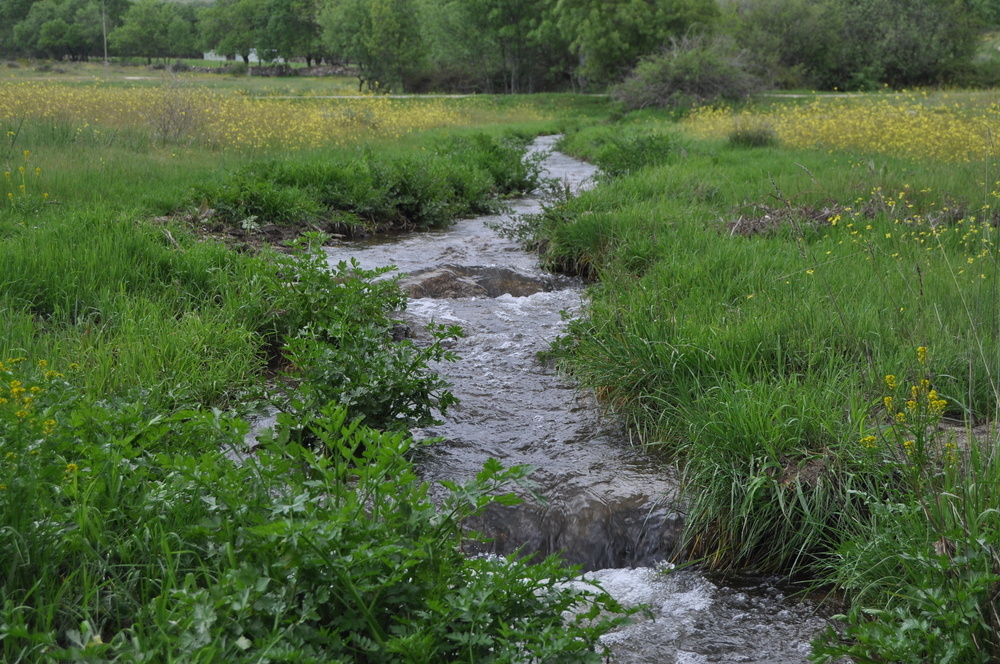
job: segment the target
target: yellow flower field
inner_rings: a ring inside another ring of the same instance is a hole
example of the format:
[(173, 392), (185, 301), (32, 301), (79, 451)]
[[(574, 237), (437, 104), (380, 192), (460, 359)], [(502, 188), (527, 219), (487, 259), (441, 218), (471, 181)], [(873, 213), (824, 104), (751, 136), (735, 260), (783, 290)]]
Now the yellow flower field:
[[(254, 149), (280, 146), (285, 150), (350, 144), (369, 137), (397, 138), (416, 131), (482, 122), (492, 111), (483, 99), (391, 99), (383, 97), (360, 97), (348, 99), (268, 99), (214, 91), (203, 87), (124, 88), (100, 86), (75, 87), (49, 83), (0, 83), (0, 128), (8, 124), (10, 133), (22, 119), (69, 123), (77, 134), (100, 134), (110, 129), (137, 128), (150, 131), (156, 140), (172, 144), (209, 146), (227, 149)], [(526, 120), (543, 119), (535, 109), (526, 106), (515, 111), (520, 118)]]
[(953, 162), (974, 162), (997, 157), (1000, 137), (1000, 102), (996, 95), (970, 100), (966, 93), (909, 93), (818, 98), (803, 105), (789, 103), (775, 106), (763, 111), (704, 108), (691, 114), (684, 122), (685, 130), (698, 137), (725, 137), (737, 126), (764, 127), (772, 129), (783, 144), (798, 148), (849, 149), (920, 159), (934, 159)]

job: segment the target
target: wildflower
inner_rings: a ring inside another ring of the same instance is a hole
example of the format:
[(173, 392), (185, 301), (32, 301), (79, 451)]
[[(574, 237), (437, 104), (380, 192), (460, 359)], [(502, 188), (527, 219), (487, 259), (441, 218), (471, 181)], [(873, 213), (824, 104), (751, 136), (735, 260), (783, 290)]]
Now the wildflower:
[(885, 406), (888, 411), (893, 411), (894, 400), (892, 396), (884, 396), (884, 402)]
[(903, 442), (903, 447), (905, 451), (908, 456), (912, 456), (914, 449), (916, 443), (912, 440), (907, 440)]
[(67, 463), (66, 466), (65, 471), (67, 475), (73, 475), (78, 472), (78, 468), (77, 464), (73, 463)]
[(896, 377), (891, 374), (885, 376), (885, 381), (890, 390), (896, 390), (897, 384)]
[(926, 364), (927, 356), (927, 348), (923, 346), (917, 348), (917, 356), (918, 362), (922, 365)]
[(813, 275), (815, 271), (812, 269), (808, 269), (807, 271), (806, 269), (806, 274), (811, 275)]
[(876, 447), (876, 441), (877, 441), (876, 437), (872, 435), (869, 435), (864, 437), (860, 440), (861, 444), (865, 446), (866, 448), (871, 449)]
[(897, 423), (905, 423), (906, 419), (905, 413), (902, 411), (900, 411), (895, 414), (895, 419)]

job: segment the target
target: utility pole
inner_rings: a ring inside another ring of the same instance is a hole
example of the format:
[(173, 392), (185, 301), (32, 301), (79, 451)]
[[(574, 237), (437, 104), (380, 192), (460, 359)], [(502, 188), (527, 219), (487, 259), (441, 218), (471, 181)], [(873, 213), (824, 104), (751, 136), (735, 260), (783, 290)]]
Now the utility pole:
[(109, 64), (107, 44), (107, 36), (106, 17), (105, 0), (101, 0), (102, 33), (103, 39), (104, 61), (106, 72), (106, 80), (109, 76)]

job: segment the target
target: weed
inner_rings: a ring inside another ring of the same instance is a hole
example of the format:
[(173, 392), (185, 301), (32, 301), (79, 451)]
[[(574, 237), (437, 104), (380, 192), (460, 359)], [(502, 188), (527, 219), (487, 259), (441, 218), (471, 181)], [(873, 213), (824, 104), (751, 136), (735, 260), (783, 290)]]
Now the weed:
[(336, 403), (347, 409), (351, 418), (361, 420), (371, 428), (398, 430), (435, 423), (434, 412), (444, 413), (456, 400), (443, 379), (428, 370), (429, 362), (455, 360), (454, 355), (443, 348), (440, 341), (462, 333), (456, 326), (434, 327), (431, 331), (434, 342), (427, 347), (417, 347), (409, 339), (393, 340), (391, 333), (394, 322), (390, 316), (405, 305), (405, 297), (394, 279), (378, 279), (390, 270), (363, 270), (355, 263), (342, 263), (332, 270), (328, 268), (322, 247), (323, 237), (314, 234), (305, 236), (292, 245), (297, 252), (295, 259), (282, 259), (284, 274), (294, 276), (295, 282), (291, 289), (297, 302), (286, 299), (289, 310), (304, 316), (299, 322), (287, 321), (290, 331), (284, 352), (295, 369), (289, 372), (298, 387), (289, 394), (277, 395), (278, 408), (301, 422), (308, 422), (309, 415), (331, 403)]
[(31, 153), (28, 149), (22, 152), (22, 161), (16, 168), (12, 167), (3, 173), (3, 187), (0, 191), (4, 194), (4, 208), (7, 212), (21, 214), (30, 214), (38, 212), (49, 199), (49, 194), (43, 191), (41, 185), (42, 171), (40, 167), (31, 168), (29, 161)]

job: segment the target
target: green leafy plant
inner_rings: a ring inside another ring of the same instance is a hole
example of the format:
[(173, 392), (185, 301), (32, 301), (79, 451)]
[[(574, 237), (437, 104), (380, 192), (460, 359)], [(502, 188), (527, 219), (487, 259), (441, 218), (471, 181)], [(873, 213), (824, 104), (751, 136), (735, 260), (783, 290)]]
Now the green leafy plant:
[[(345, 408), (329, 404), (303, 420), (284, 422), (248, 449), (246, 423), (215, 411), (195, 410), (156, 415), (142, 402), (93, 403), (76, 388), (77, 374), (63, 375), (40, 362), (9, 358), (0, 365), (0, 430), (4, 443), (0, 467), (0, 545), (6, 553), (0, 565), (0, 657), (5, 661), (167, 661), (424, 663), (455, 661), (498, 662), (601, 662), (606, 649), (598, 638), (630, 615), (596, 586), (570, 582), (577, 573), (552, 558), (531, 567), (513, 558), (468, 558), (463, 552), (464, 520), (496, 502), (516, 504), (512, 489), (532, 490), (527, 466), (505, 469), (493, 459), (468, 482), (447, 484), (451, 495), (436, 507), (407, 457), (415, 442), (402, 432), (379, 432), (349, 418)], [(300, 447), (288, 425), (308, 427), (319, 449)]]
[(280, 409), (301, 418), (331, 403), (346, 407), (352, 418), (362, 418), (367, 426), (382, 429), (402, 429), (414, 426), (425, 426), (435, 422), (434, 412), (444, 413), (456, 401), (446, 382), (428, 368), (430, 362), (455, 360), (455, 355), (444, 348), (442, 340), (462, 334), (458, 326), (432, 326), (430, 330), (433, 342), (421, 348), (408, 339), (393, 339), (393, 329), (398, 323), (390, 316), (405, 307), (405, 296), (393, 278), (383, 278), (390, 269), (364, 270), (354, 261), (329, 268), (322, 247), (324, 236), (308, 233), (292, 244), (296, 256), (281, 259), (287, 276), (295, 281), (285, 297), (288, 311), (299, 312), (300, 317), (285, 321), (288, 336), (284, 351), (291, 364), (287, 377), (295, 383), (295, 389), (275, 396)]

